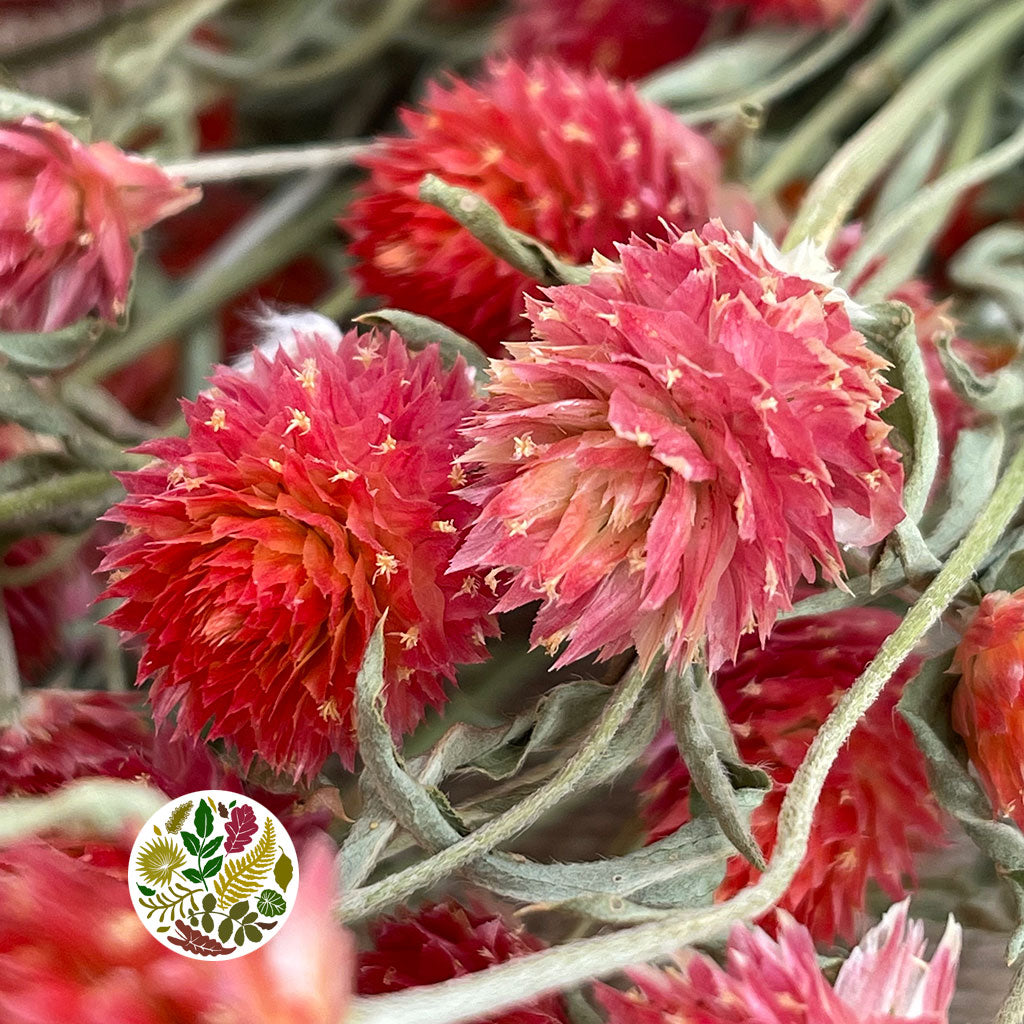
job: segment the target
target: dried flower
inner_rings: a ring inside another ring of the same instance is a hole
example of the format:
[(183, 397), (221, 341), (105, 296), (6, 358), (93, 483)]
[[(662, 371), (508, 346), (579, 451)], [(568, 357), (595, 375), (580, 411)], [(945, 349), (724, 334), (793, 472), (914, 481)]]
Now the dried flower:
[(1013, 593), (997, 591), (985, 595), (956, 651), (953, 668), (962, 672), (951, 702), (953, 727), (964, 739), (970, 756), (997, 811), (1010, 817), (1024, 828), (1024, 662), (1024, 588)]
[(725, 968), (703, 955), (680, 954), (678, 972), (640, 967), (629, 972), (636, 987), (626, 994), (601, 984), (597, 995), (609, 1014), (609, 1024), (822, 1024), (948, 1024), (948, 1010), (954, 991), (961, 944), (961, 928), (951, 918), (930, 962), (923, 959), (926, 945), (922, 923), (908, 919), (907, 901), (890, 907), (880, 923), (866, 934), (841, 967), (833, 988), (826, 982), (818, 963), (810, 933), (784, 914), (777, 939), (737, 923), (729, 936)]
[(570, 68), (599, 71), (609, 76), (622, 79), (640, 78), (669, 63), (683, 58), (697, 47), (710, 21), (710, 15), (705, 5), (684, 0), (646, 0), (641, 15), (634, 0), (516, 0), (509, 15), (499, 27), (498, 46), (520, 62), (543, 56), (557, 58)]
[(572, 73), (550, 62), (537, 62), (525, 69), (511, 62), (492, 62), (479, 86), (455, 79), (448, 88), (432, 83), (423, 110), (402, 115), (410, 137), (388, 139), (366, 160), (372, 177), (342, 224), (351, 234), (356, 276), (366, 292), (375, 293), (405, 309), (440, 319), (494, 353), (502, 340), (526, 338), (522, 292), (538, 293), (536, 284), (501, 261), (446, 214), (418, 199), (419, 181), (430, 172), (451, 184), (472, 189), (494, 205), (510, 226), (535, 236), (568, 262), (589, 260), (594, 250), (612, 257), (613, 243), (635, 233), (660, 232), (662, 218), (687, 229), (735, 204), (742, 227), (750, 223), (746, 202), (730, 200), (720, 184), (720, 161), (713, 146), (667, 111), (641, 100), (633, 90), (599, 76)]
[[(301, 338), (292, 353), (280, 348), (271, 361), (258, 352), (250, 375), (220, 367), (209, 391), (185, 408), (189, 437), (151, 442), (140, 449), (160, 460), (124, 479), (129, 495), (110, 515), (129, 529), (109, 550), (103, 568), (114, 570), (107, 596), (126, 599), (106, 621), (147, 639), (137, 679), (154, 678), (151, 697), (158, 722), (179, 705), (178, 729), (195, 736), (211, 721), (210, 737), (229, 739), (248, 761), (259, 754), (272, 766), (308, 777), (334, 749), (351, 764), (355, 751), (352, 705), (356, 675), (368, 640), (386, 609), (386, 718), (397, 733), (417, 724), (426, 706), (440, 706), (455, 663), (482, 660), (485, 637), (496, 632), (485, 595), (465, 586), (467, 574), (445, 572), (472, 509), (450, 492), (452, 463), (466, 448), (457, 428), (475, 403), (464, 365), (443, 372), (436, 348), (412, 357), (398, 336), (349, 332), (336, 347), (319, 338)], [(433, 530), (436, 521), (453, 521), (456, 533)]]
[(200, 190), (185, 188), (149, 161), (124, 153), (108, 142), (85, 145), (59, 125), (30, 118), (0, 127), (0, 207), (3, 211), (5, 257), (0, 275), (0, 330), (52, 331), (94, 312), (109, 322), (123, 314), (133, 263), (131, 237), (199, 200)]
[[(588, 285), (549, 289), (546, 301), (527, 300), (535, 340), (510, 346), (512, 359), (492, 362), (491, 401), (471, 426), (476, 445), (464, 458), (484, 466), (484, 482), (465, 493), (483, 509), (452, 566), (508, 568), (515, 577), (496, 610), (508, 610), (543, 597), (531, 640), (553, 647), (569, 639), (559, 665), (598, 650), (605, 658), (634, 645), (646, 665), (664, 648), (673, 664), (687, 663), (706, 634), (712, 670), (735, 655), (741, 634), (757, 629), (763, 642), (801, 575), (813, 581), (816, 561), (826, 579), (837, 583), (843, 570), (837, 543), (868, 545), (881, 540), (901, 518), (902, 468), (878, 413), (896, 394), (879, 376), (885, 362), (871, 352), (830, 287), (783, 270), (717, 222), (652, 245), (636, 240), (619, 247), (621, 263), (599, 263)], [(531, 456), (521, 458), (516, 439), (531, 438)]]
[[(521, 929), (512, 931), (501, 917), (476, 908), (468, 909), (454, 902), (424, 906), (415, 914), (405, 909), (396, 917), (382, 917), (369, 926), (374, 949), (359, 955), (357, 989), (360, 994), (367, 995), (397, 991), (438, 982), (485, 970), (494, 965), (542, 948), (543, 944)], [(568, 1024), (568, 1019), (558, 996), (546, 996), (529, 1005), (506, 1011), (496, 1017), (486, 1018), (486, 1024)]]
[(147, 723), (139, 712), (137, 695), (122, 693), (42, 689), (26, 691), (21, 697), (12, 722), (0, 724), (0, 795), (47, 792), (72, 779), (98, 775), (123, 776), (134, 772), (136, 746), (145, 742), (148, 736)]
[[(829, 942), (836, 934), (852, 939), (869, 880), (878, 884), (894, 901), (905, 895), (904, 876), (913, 874), (912, 849), (940, 842), (944, 829), (929, 789), (923, 760), (895, 707), (907, 679), (915, 673), (921, 660), (913, 657), (903, 666), (859, 724), (833, 764), (818, 802), (804, 861), (779, 905), (808, 927), (814, 938)], [(880, 609), (856, 608), (808, 618), (787, 620), (778, 625), (762, 651), (753, 638), (745, 638), (735, 663), (720, 670), (715, 680), (742, 758), (769, 773), (774, 785), (751, 818), (752, 833), (768, 857), (774, 848), (778, 815), (786, 789), (822, 722), (899, 622), (897, 615)], [(642, 783), (650, 840), (668, 835), (689, 818), (689, 775), (677, 752), (674, 738), (666, 732), (652, 745)], [(717, 895), (724, 899), (745, 888), (758, 875), (755, 869), (739, 855), (732, 857)]]

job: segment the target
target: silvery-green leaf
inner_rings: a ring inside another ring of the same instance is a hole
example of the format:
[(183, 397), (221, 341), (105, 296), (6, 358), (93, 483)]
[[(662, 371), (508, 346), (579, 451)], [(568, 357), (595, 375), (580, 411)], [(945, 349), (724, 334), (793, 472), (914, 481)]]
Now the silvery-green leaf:
[(103, 327), (94, 318), (86, 318), (60, 330), (49, 332), (0, 332), (0, 353), (25, 370), (35, 373), (45, 373), (66, 368), (75, 362), (94, 344)]

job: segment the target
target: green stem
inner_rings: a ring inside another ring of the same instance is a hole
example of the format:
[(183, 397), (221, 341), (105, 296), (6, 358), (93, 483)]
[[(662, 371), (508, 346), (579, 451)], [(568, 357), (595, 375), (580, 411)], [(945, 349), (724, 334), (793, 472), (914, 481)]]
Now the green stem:
[(161, 311), (118, 340), (94, 352), (67, 378), (74, 384), (81, 384), (103, 378), (129, 364), (166, 339), (182, 333), (216, 311), (224, 302), (262, 279), (306, 249), (322, 233), (330, 229), (333, 219), (344, 205), (349, 190), (338, 188), (331, 190), (304, 213), (284, 224), (241, 258), (213, 269), (210, 273), (183, 290)]
[[(462, 839), (425, 860), (374, 884), (345, 894), (340, 905), (342, 919), (363, 918), (451, 875), (463, 867), (529, 827), (558, 802), (570, 795), (604, 753), (607, 746), (628, 718), (650, 677), (635, 664), (609, 700), (590, 733), (573, 756), (547, 783), (531, 793), (506, 812), (492, 819)], [(370, 745), (360, 744), (365, 757), (370, 757)]]
[(709, 908), (685, 911), (669, 919), (564, 944), (450, 981), (382, 996), (353, 1000), (345, 1024), (377, 1024), (406, 1019), (422, 1024), (452, 1024), (492, 1014), (555, 989), (567, 988), (640, 962), (662, 958), (693, 942), (722, 937), (734, 922), (753, 919), (768, 911), (786, 891), (804, 857), (816, 806), (832, 763), (859, 721), (892, 676), (940, 616), (1009, 523), (1024, 498), (1024, 446), (1015, 455), (992, 498), (955, 552), (823, 724), (786, 792), (778, 821), (778, 841), (767, 872), (753, 885), (726, 901)]
[(998, 6), (932, 56), (873, 118), (846, 142), (814, 181), (784, 242), (784, 248), (790, 249), (808, 238), (825, 247), (862, 194), (923, 118), (989, 60), (1013, 43), (1024, 27), (1024, 3), (1011, 0)]
[(4, 729), (16, 718), (20, 702), (21, 690), (21, 683), (13, 637), (2, 591), (0, 591), (0, 730)]
[(13, 523), (22, 524), (40, 520), (46, 520), (65, 511), (74, 511), (84, 504), (103, 512), (103, 507), (114, 500), (121, 489), (115, 478), (107, 471), (93, 470), (84, 470), (43, 481), (0, 494), (0, 523), (8, 524)]
[[(1013, 167), (1024, 158), (1024, 125), (1006, 140), (970, 162), (946, 173), (916, 193), (913, 198), (867, 233), (844, 267), (841, 283), (853, 282), (878, 256), (884, 256), (907, 229), (915, 225), (937, 208), (947, 208), (965, 190)], [(879, 292), (876, 276), (858, 295), (862, 301)], [(890, 281), (885, 281), (884, 288), (890, 288)], [(892, 287), (903, 282), (891, 282)]]
[(751, 190), (756, 200), (764, 200), (780, 189), (807, 167), (809, 157), (821, 151), (822, 140), (838, 136), (844, 126), (873, 104), (889, 95), (907, 71), (960, 23), (977, 14), (980, 4), (971, 0), (945, 0), (928, 7), (922, 14), (910, 21), (869, 59), (853, 68), (840, 88), (829, 94), (787, 138), (752, 183)]
[(278, 148), (236, 153), (200, 156), (190, 160), (164, 164), (162, 168), (167, 174), (182, 178), (193, 184), (258, 177), (270, 177), (298, 172), (351, 166), (372, 150), (374, 143), (369, 140), (352, 140), (346, 142), (310, 145), (291, 148)]

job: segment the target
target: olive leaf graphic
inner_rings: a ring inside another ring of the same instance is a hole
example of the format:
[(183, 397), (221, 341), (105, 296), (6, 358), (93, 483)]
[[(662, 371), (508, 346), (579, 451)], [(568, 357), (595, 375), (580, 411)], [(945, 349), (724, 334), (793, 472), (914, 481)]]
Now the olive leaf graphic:
[(193, 801), (190, 799), (179, 805), (174, 809), (165, 824), (166, 831), (171, 834), (178, 834), (180, 831), (193, 806)]
[(168, 837), (159, 837), (151, 840), (140, 848), (137, 863), (138, 871), (149, 884), (164, 887), (171, 881), (175, 873), (183, 868), (187, 860), (185, 852), (178, 843)]

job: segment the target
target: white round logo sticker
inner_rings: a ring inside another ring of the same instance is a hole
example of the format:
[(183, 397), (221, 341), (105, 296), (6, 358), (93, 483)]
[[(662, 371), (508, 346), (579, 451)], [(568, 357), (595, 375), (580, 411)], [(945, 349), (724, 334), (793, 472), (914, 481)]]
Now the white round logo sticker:
[(148, 820), (133, 844), (129, 867), (129, 882), (134, 908), (150, 933), (170, 949), (193, 959), (231, 959), (247, 955), (274, 937), (289, 914), (298, 888), (297, 859), (292, 841), (278, 819), (258, 802), (237, 793), (214, 790), (192, 793), (168, 803)]

